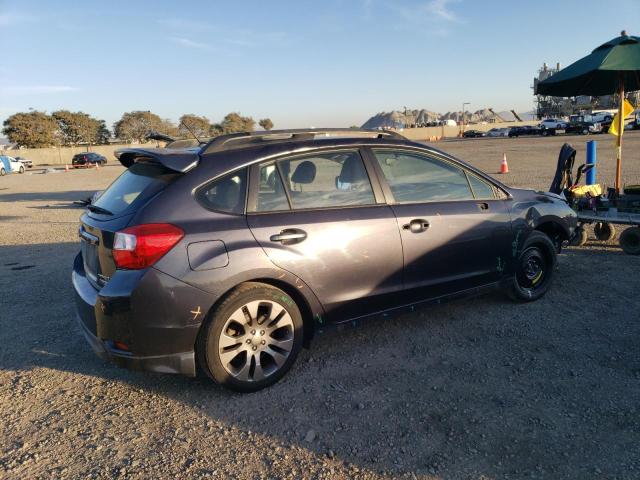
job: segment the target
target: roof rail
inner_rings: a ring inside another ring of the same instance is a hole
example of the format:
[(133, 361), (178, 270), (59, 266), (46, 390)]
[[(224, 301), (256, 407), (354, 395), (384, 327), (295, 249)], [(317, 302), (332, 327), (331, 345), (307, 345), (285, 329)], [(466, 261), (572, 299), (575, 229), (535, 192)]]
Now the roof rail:
[(297, 129), (234, 133), (223, 135), (216, 137), (207, 143), (201, 150), (201, 154), (204, 154), (238, 146), (270, 141), (295, 140), (311, 140), (319, 136), (338, 136), (347, 138), (360, 137), (368, 138), (373, 136), (376, 138), (393, 138), (401, 140), (407, 140), (405, 137), (394, 131), (386, 131), (363, 129), (341, 128), (315, 128), (311, 129)]

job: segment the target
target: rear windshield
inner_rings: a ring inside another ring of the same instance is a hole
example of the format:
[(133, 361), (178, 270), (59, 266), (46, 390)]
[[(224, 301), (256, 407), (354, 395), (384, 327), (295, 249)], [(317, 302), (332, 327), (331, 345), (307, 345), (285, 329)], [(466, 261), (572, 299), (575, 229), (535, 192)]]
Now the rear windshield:
[(135, 203), (142, 201), (157, 193), (166, 187), (173, 179), (177, 178), (180, 174), (172, 172), (157, 164), (151, 163), (135, 163), (112, 183), (100, 196), (94, 203), (95, 206), (100, 207), (109, 211), (115, 215), (123, 212)]

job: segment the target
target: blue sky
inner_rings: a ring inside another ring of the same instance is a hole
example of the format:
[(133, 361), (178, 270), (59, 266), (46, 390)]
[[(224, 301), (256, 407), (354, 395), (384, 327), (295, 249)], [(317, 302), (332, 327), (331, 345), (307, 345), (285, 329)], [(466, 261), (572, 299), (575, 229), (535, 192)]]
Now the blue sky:
[(633, 27), (640, 24), (640, 1), (538, 0), (534, 1), (416, 0), (236, 1), (59, 1), (0, 0), (0, 121), (15, 112), (32, 108), (50, 112), (60, 108), (85, 111), (112, 124), (126, 110), (148, 110), (175, 121), (183, 112), (204, 115), (217, 122), (231, 110), (257, 118), (270, 117), (279, 128), (359, 125), (376, 112), (409, 107), (444, 112), (461, 108), (462, 102), (471, 102), (471, 110), (492, 107), (498, 111), (514, 108), (520, 112), (532, 109), (531, 79), (543, 62), (569, 64), (625, 29), (631, 34), (640, 35)]

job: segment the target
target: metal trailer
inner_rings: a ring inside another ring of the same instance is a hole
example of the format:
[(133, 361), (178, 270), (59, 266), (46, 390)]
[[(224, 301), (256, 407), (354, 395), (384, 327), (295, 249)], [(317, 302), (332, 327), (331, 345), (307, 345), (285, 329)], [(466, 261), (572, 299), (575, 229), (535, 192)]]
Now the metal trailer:
[(612, 207), (605, 210), (585, 210), (577, 211), (578, 221), (578, 227), (575, 235), (573, 244), (579, 246), (584, 245), (588, 239), (588, 235), (584, 227), (585, 224), (594, 224), (594, 234), (598, 240), (607, 241), (613, 239), (616, 233), (615, 225), (625, 225), (630, 226), (621, 233), (619, 240), (620, 245), (625, 253), (635, 255), (640, 255), (640, 212), (620, 212), (616, 207)]

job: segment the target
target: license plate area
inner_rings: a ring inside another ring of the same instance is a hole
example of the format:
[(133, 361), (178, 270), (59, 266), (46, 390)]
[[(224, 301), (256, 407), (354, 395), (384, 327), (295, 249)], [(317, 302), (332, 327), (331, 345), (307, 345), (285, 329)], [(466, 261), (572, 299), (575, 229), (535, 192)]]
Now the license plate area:
[(81, 243), (81, 250), (85, 273), (90, 280), (94, 283), (98, 284), (98, 276), (100, 272), (99, 263), (99, 254), (98, 250), (99, 246), (99, 238), (81, 229), (80, 231)]

